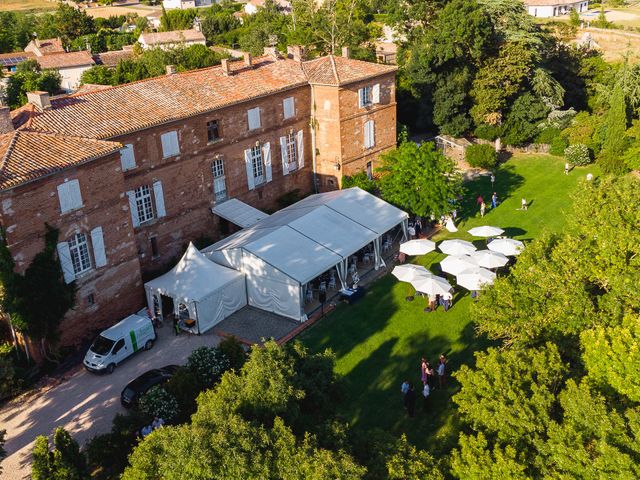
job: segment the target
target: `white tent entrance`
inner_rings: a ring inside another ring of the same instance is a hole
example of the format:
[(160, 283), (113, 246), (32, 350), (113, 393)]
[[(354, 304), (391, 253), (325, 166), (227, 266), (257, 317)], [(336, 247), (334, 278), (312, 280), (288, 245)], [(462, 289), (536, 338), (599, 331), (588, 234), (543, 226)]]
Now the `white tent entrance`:
[[(241, 272), (214, 263), (199, 251), (190, 243), (184, 255), (173, 269), (160, 277), (145, 283), (145, 289), (149, 310), (155, 311), (165, 303), (160, 300), (162, 296), (170, 297), (173, 301), (174, 314), (183, 320), (188, 319), (195, 321), (194, 333), (203, 333), (212, 328), (218, 323), (247, 304), (245, 281), (245, 275)], [(165, 315), (170, 312), (160, 312)]]

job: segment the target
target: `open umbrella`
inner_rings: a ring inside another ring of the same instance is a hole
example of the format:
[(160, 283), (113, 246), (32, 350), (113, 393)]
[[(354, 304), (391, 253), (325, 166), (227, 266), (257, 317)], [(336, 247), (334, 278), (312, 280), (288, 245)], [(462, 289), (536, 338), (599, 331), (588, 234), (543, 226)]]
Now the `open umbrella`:
[(463, 271), (471, 269), (479, 266), (479, 264), (471, 257), (467, 255), (452, 255), (447, 257), (440, 262), (441, 270), (448, 273), (455, 275)]
[(469, 290), (475, 291), (480, 290), (485, 286), (493, 283), (496, 277), (496, 274), (484, 268), (476, 268), (462, 272), (456, 276), (457, 284)]
[(435, 242), (429, 240), (423, 239), (417, 239), (415, 240), (411, 240), (400, 245), (400, 252), (413, 256), (416, 255), (423, 255), (427, 253), (431, 252), (435, 250)]
[(495, 239), (489, 242), (488, 246), (489, 250), (501, 253), (507, 256), (515, 256), (519, 255), (524, 248), (523, 242), (516, 240), (508, 238), (502, 239)]
[(497, 227), (489, 226), (481, 226), (470, 229), (468, 232), (475, 237), (494, 237), (503, 234), (504, 230)]
[(433, 275), (426, 275), (422, 274), (415, 277), (411, 282), (416, 291), (431, 295), (442, 295), (450, 291), (452, 287), (451, 286), (446, 279)]
[(440, 251), (446, 254), (451, 255), (467, 255), (476, 250), (476, 247), (470, 242), (458, 239), (451, 240), (446, 240), (440, 243), (439, 247)]
[(420, 265), (406, 264), (395, 266), (391, 273), (400, 281), (409, 282), (418, 274), (430, 274), (429, 270), (428, 270), (423, 266)]
[(509, 259), (505, 255), (501, 253), (488, 250), (482, 250), (474, 252), (469, 256), (480, 266), (489, 269), (502, 267), (508, 263)]

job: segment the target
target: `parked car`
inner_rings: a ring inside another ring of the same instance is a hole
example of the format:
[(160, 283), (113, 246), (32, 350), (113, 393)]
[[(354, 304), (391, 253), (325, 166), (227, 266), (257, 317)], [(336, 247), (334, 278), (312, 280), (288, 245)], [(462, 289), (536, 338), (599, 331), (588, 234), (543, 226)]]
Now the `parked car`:
[(134, 353), (142, 349), (148, 350), (152, 347), (156, 337), (156, 333), (150, 318), (134, 314), (127, 317), (111, 327), (103, 331), (95, 340), (89, 349), (83, 362), (86, 369), (93, 372), (103, 372), (112, 373), (116, 366)]
[(180, 367), (176, 365), (168, 365), (161, 368), (149, 370), (132, 381), (125, 387), (121, 393), (121, 404), (127, 408), (134, 406), (147, 391), (154, 386), (163, 384), (167, 382)]

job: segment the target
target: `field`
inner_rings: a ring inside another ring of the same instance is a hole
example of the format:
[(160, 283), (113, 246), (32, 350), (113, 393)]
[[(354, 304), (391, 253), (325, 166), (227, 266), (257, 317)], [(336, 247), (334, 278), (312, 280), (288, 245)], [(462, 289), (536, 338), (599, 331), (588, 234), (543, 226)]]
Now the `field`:
[[(418, 297), (411, 303), (404, 298), (415, 293), (410, 284), (399, 282), (391, 275), (387, 275), (371, 286), (363, 301), (351, 306), (342, 305), (301, 336), (301, 340), (314, 352), (330, 347), (337, 356), (336, 371), (345, 378), (348, 395), (340, 409), (354, 426), (367, 428), (378, 427), (398, 435), (405, 433), (413, 443), (435, 454), (447, 452), (457, 441), (457, 416), (451, 397), (458, 387), (453, 378), (449, 379), (446, 390), (436, 390), (425, 405), (419, 396), (416, 418), (410, 420), (403, 411), (400, 384), (406, 379), (420, 385), (420, 359), (423, 355), (434, 364), (440, 353), (447, 352), (450, 372), (454, 372), (460, 365), (473, 363), (473, 353), (488, 346), (490, 341), (476, 336), (469, 314), (472, 300), (464, 291), (455, 295), (453, 308), (446, 313), (440, 308), (434, 313), (423, 313), (426, 299)], [(477, 225), (495, 225), (505, 229), (509, 236), (528, 241), (540, 235), (543, 230), (560, 231), (566, 222), (564, 214), (570, 207), (569, 195), (587, 172), (598, 173), (595, 167), (576, 168), (567, 177), (563, 172), (564, 160), (546, 155), (522, 155), (509, 160), (497, 171), (495, 189), (502, 203), (493, 211), (489, 211), (482, 220), (479, 216), (475, 200), (480, 193), (486, 200), (492, 195), (489, 177), (482, 177), (468, 184), (462, 214), (467, 217), (458, 225), (460, 232), (439, 235), (434, 239), (455, 238), (472, 239), (465, 231)], [(434, 252), (411, 260), (438, 272), (437, 264), (445, 255)], [(518, 210), (523, 196), (531, 205), (528, 211)], [(484, 240), (475, 239), (478, 248), (484, 248)]]
[(106, 18), (113, 16), (136, 14), (142, 17), (149, 15), (155, 11), (159, 11), (159, 9), (141, 6), (132, 7), (114, 6), (107, 6), (103, 7), (98, 7), (85, 10), (87, 14), (95, 18)]
[(54, 10), (57, 6), (57, 1), (53, 0), (0, 0), (0, 11), (21, 11), (26, 12), (33, 11), (31, 12)]

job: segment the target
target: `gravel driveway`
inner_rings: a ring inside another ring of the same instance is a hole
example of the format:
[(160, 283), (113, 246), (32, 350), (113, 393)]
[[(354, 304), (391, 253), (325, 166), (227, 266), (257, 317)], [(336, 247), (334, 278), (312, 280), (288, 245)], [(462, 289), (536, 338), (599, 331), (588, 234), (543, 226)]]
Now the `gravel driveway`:
[(158, 329), (158, 339), (151, 350), (139, 352), (128, 359), (110, 375), (98, 375), (87, 372), (81, 367), (66, 381), (43, 391), (14, 400), (0, 410), (0, 429), (7, 429), (7, 441), (5, 446), (8, 456), (1, 464), (3, 469), (2, 479), (12, 480), (30, 477), (30, 456), (35, 438), (39, 435), (49, 435), (56, 426), (63, 426), (82, 444), (95, 435), (109, 431), (113, 417), (118, 413), (126, 411), (119, 403), (120, 392), (129, 381), (149, 369), (171, 364), (183, 364), (193, 349), (204, 345), (211, 346), (217, 345), (220, 339), (211, 333), (199, 336), (184, 334), (175, 336), (168, 325)]

